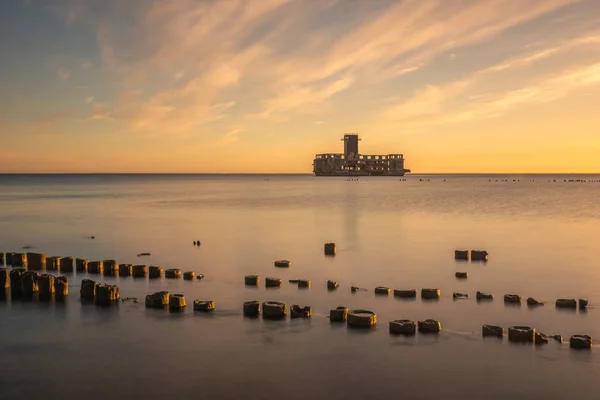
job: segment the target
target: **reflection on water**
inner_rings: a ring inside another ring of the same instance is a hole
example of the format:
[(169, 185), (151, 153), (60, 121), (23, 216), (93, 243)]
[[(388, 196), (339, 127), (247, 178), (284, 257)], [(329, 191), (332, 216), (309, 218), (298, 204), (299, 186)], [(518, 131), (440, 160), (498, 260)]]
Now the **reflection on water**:
[[(301, 176), (221, 176), (91, 176), (0, 176), (0, 251), (17, 251), (27, 244), (50, 255), (84, 257), (92, 260), (115, 259), (122, 263), (140, 263), (137, 254), (151, 252), (143, 263), (205, 274), (205, 279), (192, 281), (72, 274), (67, 301), (0, 297), (0, 332), (3, 360), (0, 364), (1, 399), (37, 398), (41, 392), (68, 398), (142, 397), (147, 398), (283, 398), (288, 399), (389, 397), (400, 390), (410, 398), (595, 398), (599, 362), (594, 351), (572, 351), (568, 345), (569, 335), (583, 333), (600, 338), (600, 329), (594, 305), (600, 304), (599, 272), (596, 265), (597, 239), (600, 235), (600, 183), (570, 183), (560, 176), (510, 177), (452, 176), (408, 177), (406, 182), (388, 178), (361, 178), (357, 181)], [(507, 339), (481, 338), (482, 324), (531, 326), (546, 334), (563, 334), (566, 343), (551, 342), (542, 346), (508, 344)], [(270, 321), (242, 316), (243, 301), (268, 300), (312, 306), (312, 319)], [(119, 285), (122, 296), (140, 298), (103, 308), (79, 300), (79, 285), (84, 277)], [(339, 306), (376, 311), (378, 324), (374, 329), (347, 329), (345, 324), (329, 323), (329, 310)], [(424, 320), (437, 319), (443, 326), (439, 335), (389, 336), (388, 321), (399, 319)], [(184, 294), (189, 306), (178, 312), (144, 308), (145, 295), (162, 290)], [(442, 291), (439, 299), (426, 300), (373, 295), (376, 285), (398, 289), (435, 287)], [(454, 262), (453, 253), (456, 248), (487, 249), (491, 255), (488, 263)], [(243, 277), (252, 274), (283, 279), (281, 288), (245, 287)], [(502, 297), (509, 292), (546, 302), (541, 308), (505, 304)], [(588, 298), (589, 310), (555, 309), (556, 298)], [(193, 299), (213, 299), (217, 306), (213, 313), (193, 313)], [(322, 244), (332, 241), (337, 243), (336, 257), (324, 257)], [(291, 268), (273, 268), (273, 260), (292, 259)], [(311, 288), (300, 288), (289, 279), (311, 279)], [(494, 294), (494, 300), (476, 300), (477, 290)], [(468, 293), (469, 298), (454, 302), (452, 292)], [(339, 282), (339, 289), (327, 290), (327, 279)], [(468, 272), (468, 280), (455, 280), (456, 271)], [(366, 289), (351, 292), (351, 285)]]

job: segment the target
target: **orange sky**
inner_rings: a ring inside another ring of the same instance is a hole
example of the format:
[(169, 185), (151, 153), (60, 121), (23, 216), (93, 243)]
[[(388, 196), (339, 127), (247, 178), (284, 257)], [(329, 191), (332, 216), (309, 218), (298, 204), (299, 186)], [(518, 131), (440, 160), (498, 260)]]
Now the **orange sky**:
[(0, 69), (0, 172), (311, 172), (314, 153), (342, 151), (341, 137), (348, 131), (361, 134), (361, 153), (405, 153), (406, 167), (416, 172), (600, 172), (600, 2), (593, 0), (533, 0), (445, 1), (435, 0), (343, 1), (238, 0), (218, 1), (179, 0), (174, 2), (74, 0), (1, 2), (0, 11), (8, 20), (0, 41), (4, 54)]

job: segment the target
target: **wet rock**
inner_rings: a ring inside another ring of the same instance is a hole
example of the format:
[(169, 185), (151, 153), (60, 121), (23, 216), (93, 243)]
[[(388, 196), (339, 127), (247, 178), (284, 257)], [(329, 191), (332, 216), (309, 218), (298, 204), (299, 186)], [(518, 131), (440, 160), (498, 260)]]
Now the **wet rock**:
[(510, 326), (508, 329), (508, 337), (509, 341), (514, 342), (534, 342), (535, 334), (535, 329), (527, 326)]
[(330, 321), (331, 322), (345, 322), (347, 319), (348, 314), (348, 310), (349, 309), (344, 306), (340, 306), (335, 309), (330, 310), (330, 315), (329, 313)]
[(180, 310), (186, 307), (186, 300), (183, 294), (173, 294), (169, 296), (169, 309), (174, 310)]
[(440, 290), (438, 289), (425, 288), (421, 290), (421, 298), (424, 299), (439, 299), (440, 295)]
[(521, 300), (521, 296), (514, 294), (505, 294), (504, 297), (504, 302), (507, 303), (516, 304), (520, 304), (522, 299)]
[(258, 286), (258, 285), (260, 281), (260, 276), (258, 275), (248, 275), (246, 276), (245, 277), (245, 285), (250, 286)]
[(195, 272), (193, 271), (187, 271), (183, 273), (183, 279), (186, 280), (193, 280), (195, 277)]
[(453, 299), (459, 300), (460, 299), (468, 299), (468, 294), (464, 293), (454, 292), (453, 295)]
[(574, 309), (577, 308), (577, 301), (574, 299), (557, 299), (555, 304), (557, 309), (558, 308), (570, 308)]
[(66, 297), (68, 296), (68, 278), (65, 276), (58, 276), (54, 281), (54, 291), (56, 300), (62, 300)]
[(262, 303), (262, 308), (263, 318), (270, 319), (281, 319), (286, 317), (287, 311), (287, 306), (283, 303), (271, 301), (267, 301)]
[(537, 300), (531, 297), (527, 298), (527, 305), (531, 307), (539, 306), (543, 306), (544, 304), (544, 303)]
[(328, 280), (327, 283), (327, 289), (330, 290), (338, 289), (339, 285), (336, 281)]
[(282, 280), (278, 278), (267, 277), (265, 280), (266, 287), (280, 287), (282, 283)]
[(588, 304), (588, 300), (583, 299), (579, 299), (578, 302), (579, 307), (580, 309), (584, 309), (587, 308)]
[(549, 342), (548, 338), (544, 334), (537, 332), (535, 334), (534, 341), (536, 345), (545, 344), (546, 344)]
[(379, 286), (374, 289), (374, 293), (377, 295), (389, 295), (390, 291), (390, 289), (386, 287), (383, 287)]
[(22, 276), (22, 295), (27, 297), (31, 297), (35, 293), (39, 292), (39, 282), (38, 284), (39, 274), (34, 271), (25, 271)]
[(87, 272), (88, 270), (88, 260), (86, 259), (76, 258), (75, 263), (77, 272)]
[(40, 253), (34, 253), (28, 252), (27, 255), (28, 264), (27, 266), (28, 270), (41, 270), (46, 269), (46, 254)]
[(74, 270), (74, 258), (70, 256), (66, 256), (68, 257), (64, 257), (60, 258), (60, 271), (63, 273), (72, 273)]
[(198, 311), (207, 312), (214, 311), (215, 307), (215, 305), (214, 301), (206, 301), (194, 300), (194, 306), (193, 304), (194, 311)]
[(16, 296), (21, 296), (22, 292), (23, 274), (25, 273), (25, 269), (12, 269), (9, 274), (11, 291), (11, 295)]
[(588, 335), (574, 335), (570, 337), (570, 347), (574, 349), (591, 349), (592, 343), (592, 337)]
[(439, 333), (441, 329), (441, 324), (439, 321), (431, 319), (426, 319), (428, 320), (418, 321), (418, 329), (420, 333)]
[(104, 268), (103, 261), (90, 261), (88, 264), (88, 273), (93, 274), (103, 274), (104, 270)]
[(274, 262), (274, 266), (277, 267), (281, 267), (285, 268), (290, 267), (291, 263), (289, 260), (278, 260)]
[(133, 267), (133, 265), (131, 264), (119, 264), (118, 268), (120, 277), (128, 277), (132, 275)]
[(349, 327), (363, 328), (367, 328), (374, 327), (377, 321), (375, 313), (371, 311), (367, 310), (352, 310), (348, 312), (347, 319), (347, 323)]
[(488, 257), (489, 253), (487, 251), (483, 250), (471, 250), (471, 261), (488, 261)]
[(302, 307), (298, 305), (292, 305), (290, 308), (290, 316), (292, 319), (295, 318), (310, 318), (312, 314), (312, 309), (310, 306), (306, 306)]
[(336, 253), (336, 244), (334, 243), (325, 243), (324, 247), (324, 251), (325, 255), (335, 255)]
[(174, 279), (179, 279), (182, 277), (182, 273), (181, 269), (171, 268), (173, 269), (169, 269), (165, 270), (165, 278)]
[(104, 306), (108, 306), (113, 304), (120, 299), (120, 291), (118, 286), (114, 285), (99, 284), (96, 289), (96, 296), (95, 301), (97, 305)]
[(47, 298), (51, 297), (54, 293), (55, 287), (54, 282), (55, 284), (55, 276), (48, 274), (43, 274), (38, 277), (38, 281), (39, 293), (40, 298)]
[(477, 291), (476, 295), (476, 299), (480, 301), (483, 300), (493, 300), (493, 296), (492, 294), (483, 292)]
[(104, 260), (103, 263), (104, 269), (103, 274), (106, 276), (117, 276), (119, 273), (119, 268), (118, 264), (116, 260)]
[(459, 279), (467, 279), (468, 275), (468, 273), (466, 272), (456, 272), (455, 275), (456, 278)]
[(59, 271), (61, 267), (60, 262), (60, 257), (56, 256), (46, 257), (46, 269), (48, 270)]
[(149, 279), (156, 279), (161, 277), (163, 273), (163, 268), (159, 266), (150, 266), (148, 270), (149, 275)]
[(88, 301), (94, 301), (96, 294), (98, 283), (92, 280), (87, 279), (83, 279), (81, 283), (80, 294), (81, 299)]
[(145, 253), (141, 253), (137, 254), (137, 257), (147, 256), (151, 256), (151, 253), (147, 252), (143, 252)]
[(145, 297), (145, 306), (148, 308), (164, 308), (167, 304), (168, 306), (169, 302), (170, 295), (168, 291), (162, 291), (151, 294)]
[(132, 268), (132, 273), (133, 277), (140, 278), (145, 278), (148, 274), (148, 266), (144, 265), (134, 265)]
[(298, 287), (301, 288), (310, 288), (311, 286), (311, 281), (309, 280), (298, 280)]
[(411, 299), (417, 297), (417, 291), (416, 289), (412, 289), (402, 290), (395, 289), (393, 293), (395, 297)]
[(501, 338), (503, 337), (503, 329), (501, 326), (489, 325), (488, 326), (487, 324), (482, 326), (482, 336), (485, 337), (491, 337), (489, 336)]
[(414, 321), (403, 319), (405, 320), (395, 320), (389, 322), (389, 330), (390, 334), (412, 335), (415, 335), (416, 331), (416, 324)]
[(252, 317), (257, 317), (260, 313), (260, 309), (261, 305), (260, 301), (247, 301), (243, 303), (243, 312), (245, 316)]
[(1, 268), (0, 269), (0, 291), (11, 288), (10, 287), (10, 273), (8, 269), (3, 267)]
[(204, 279), (205, 275), (203, 274), (198, 274), (196, 277), (197, 280), (200, 280)]
[(10, 253), (11, 255), (10, 259), (11, 263), (12, 266), (17, 267), (23, 267), (27, 265), (27, 258), (26, 254), (22, 253)]
[(465, 260), (465, 261), (470, 259), (470, 250), (455, 250), (455, 260)]

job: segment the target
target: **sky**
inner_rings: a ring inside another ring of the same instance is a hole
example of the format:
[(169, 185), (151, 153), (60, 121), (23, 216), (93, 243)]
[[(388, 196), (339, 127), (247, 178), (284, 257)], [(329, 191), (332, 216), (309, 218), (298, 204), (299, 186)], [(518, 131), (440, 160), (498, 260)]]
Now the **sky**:
[(2, 0), (0, 8), (0, 172), (184, 172), (194, 173), (311, 172), (314, 153), (343, 152), (343, 133), (359, 133), (361, 154), (404, 153), (407, 167), (415, 173), (600, 172), (600, 0), (138, 0)]

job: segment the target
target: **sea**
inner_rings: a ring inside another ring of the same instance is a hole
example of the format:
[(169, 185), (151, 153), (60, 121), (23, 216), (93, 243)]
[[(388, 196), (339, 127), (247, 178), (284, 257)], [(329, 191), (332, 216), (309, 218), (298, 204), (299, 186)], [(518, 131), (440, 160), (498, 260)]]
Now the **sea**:
[[(69, 296), (65, 302), (3, 298), (0, 302), (0, 399), (242, 399), (480, 399), (598, 399), (600, 386), (600, 349), (576, 350), (569, 348), (569, 336), (582, 333), (600, 341), (600, 175), (412, 175), (404, 177), (316, 177), (309, 175), (231, 175), (78, 174), (72, 175), (0, 175), (0, 252), (42, 252), (50, 256), (66, 256), (160, 266), (204, 274), (204, 280), (138, 279), (69, 272)], [(312, 307), (311, 319), (262, 320), (243, 317), (242, 304), (251, 300), (274, 301)], [(83, 278), (120, 286), (121, 296), (141, 299), (102, 307), (80, 301), (79, 291)], [(355, 329), (329, 321), (329, 311), (339, 306), (376, 312), (377, 324), (373, 329)], [(389, 321), (437, 319), (443, 327), (438, 335), (391, 336)], [(546, 335), (562, 334), (565, 342), (536, 345), (509, 342), (505, 334), (509, 326), (529, 326)], [(162, 290), (185, 295), (187, 305), (183, 313), (144, 308), (144, 296)], [(439, 288), (441, 295), (437, 302), (375, 295), (376, 286), (401, 289)], [(487, 263), (454, 261), (456, 249), (485, 249), (490, 255)], [(588, 299), (587, 310), (556, 309), (555, 300), (561, 298)], [(481, 337), (484, 323), (505, 327), (504, 339)], [(215, 301), (214, 313), (193, 312), (194, 299)], [(504, 294), (518, 294), (524, 299), (521, 306), (504, 304)], [(244, 286), (245, 275), (261, 275), (259, 287)], [(281, 288), (265, 288), (266, 277), (282, 278)], [(491, 302), (476, 302), (477, 290), (494, 294)], [(324, 243), (336, 242), (336, 256), (325, 256)], [(303, 290), (288, 280), (309, 279), (312, 287)], [(532, 309), (524, 301), (530, 296), (546, 304)], [(274, 260), (291, 260), (290, 268), (275, 268)], [(327, 290), (328, 279), (339, 282), (338, 290)], [(453, 300), (453, 292), (468, 293), (468, 299)], [(455, 272), (468, 272), (468, 279), (456, 279)], [(352, 293), (351, 285), (364, 289)]]

